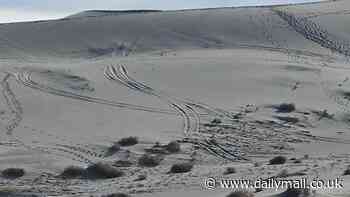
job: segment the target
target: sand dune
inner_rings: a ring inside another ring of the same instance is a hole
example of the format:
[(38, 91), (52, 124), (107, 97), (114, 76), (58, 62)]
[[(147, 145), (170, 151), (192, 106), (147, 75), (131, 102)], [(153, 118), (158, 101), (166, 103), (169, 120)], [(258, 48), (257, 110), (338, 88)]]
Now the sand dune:
[[(340, 189), (316, 189), (307, 194), (313, 196), (348, 196), (349, 177), (342, 174), (348, 167), (350, 160), (348, 149), (350, 145), (349, 120), (349, 72), (350, 38), (349, 19), (350, 1), (340, 0), (307, 4), (274, 6), (167, 11), (145, 10), (123, 12), (94, 10), (80, 13), (58, 20), (5, 24), (0, 25), (0, 170), (16, 167), (26, 169), (26, 175), (17, 179), (0, 178), (0, 195), (25, 196), (34, 192), (46, 196), (100, 196), (118, 192), (123, 192), (135, 196), (225, 196), (237, 189), (217, 188), (213, 191), (206, 190), (203, 185), (205, 178), (215, 177), (218, 181), (222, 179), (262, 179), (275, 178), (279, 180), (307, 178), (330, 179), (342, 178), (345, 187)], [(123, 172), (123, 176), (104, 180), (76, 179), (65, 179), (58, 176), (67, 166), (74, 165), (84, 168), (100, 161), (109, 164)], [(152, 167), (143, 167), (139, 160), (145, 154), (156, 156), (160, 163)], [(286, 196), (285, 187), (277, 190), (265, 189), (253, 195), (259, 196)], [(192, 166), (190, 173), (171, 173), (172, 164), (185, 163)], [(137, 145), (124, 146), (116, 142), (128, 136), (137, 136)], [(288, 159), (281, 165), (270, 165), (269, 160), (280, 154)], [(172, 141), (179, 143), (181, 150), (169, 151), (167, 144)], [(235, 173), (226, 173), (227, 167), (235, 167)]]

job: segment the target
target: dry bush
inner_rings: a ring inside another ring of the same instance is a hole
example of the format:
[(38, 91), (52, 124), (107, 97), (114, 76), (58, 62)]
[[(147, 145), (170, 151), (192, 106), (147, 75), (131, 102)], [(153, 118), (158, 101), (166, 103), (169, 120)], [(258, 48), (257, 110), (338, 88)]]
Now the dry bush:
[(1, 174), (2, 174), (2, 177), (9, 179), (14, 179), (19, 178), (25, 175), (25, 171), (24, 169), (16, 168), (10, 168), (3, 170)]
[(280, 194), (280, 196), (287, 197), (307, 197), (312, 196), (311, 191), (308, 189), (292, 188), (288, 188), (287, 190)]
[(76, 178), (80, 178), (84, 177), (85, 173), (85, 169), (81, 167), (75, 166), (68, 166), (70, 167), (65, 168), (63, 172), (60, 175), (60, 177), (69, 179)]
[(350, 168), (349, 168), (345, 170), (343, 174), (344, 175), (350, 175)]
[(108, 164), (102, 163), (95, 163), (97, 164), (90, 165), (86, 170), (86, 177), (90, 179), (104, 179), (115, 178), (120, 177), (124, 175), (124, 173), (116, 168)]
[(272, 165), (277, 165), (286, 163), (287, 159), (286, 157), (282, 156), (279, 156), (275, 157), (269, 161), (269, 164)]
[(110, 156), (118, 152), (119, 150), (120, 152), (121, 146), (119, 143), (115, 143), (110, 147), (109, 147), (106, 153), (106, 156)]
[(125, 137), (127, 138), (123, 138), (118, 141), (118, 144), (121, 146), (132, 146), (138, 144), (138, 138), (136, 137)]
[(102, 197), (130, 197), (130, 195), (123, 193), (113, 193), (115, 194), (110, 194)]
[(233, 167), (227, 167), (224, 173), (224, 175), (233, 174), (237, 172), (235, 168)]
[(221, 119), (217, 118), (213, 119), (211, 122), (211, 124), (216, 125), (221, 124), (222, 123)]
[(250, 192), (244, 191), (235, 191), (226, 196), (227, 197), (254, 197), (254, 194)]
[(282, 104), (275, 106), (275, 107), (277, 111), (277, 112), (282, 113), (290, 113), (296, 110), (295, 104), (293, 103), (282, 103)]
[(181, 151), (181, 147), (179, 142), (175, 141), (171, 141), (173, 142), (168, 143), (165, 148), (166, 148), (166, 150), (170, 153), (177, 153)]
[(191, 171), (193, 167), (193, 164), (191, 163), (182, 163), (178, 164), (175, 164), (171, 167), (170, 172), (171, 173), (185, 173)]
[(159, 165), (162, 159), (163, 158), (158, 155), (155, 155), (145, 154), (139, 158), (138, 162), (139, 166), (148, 167), (155, 167)]

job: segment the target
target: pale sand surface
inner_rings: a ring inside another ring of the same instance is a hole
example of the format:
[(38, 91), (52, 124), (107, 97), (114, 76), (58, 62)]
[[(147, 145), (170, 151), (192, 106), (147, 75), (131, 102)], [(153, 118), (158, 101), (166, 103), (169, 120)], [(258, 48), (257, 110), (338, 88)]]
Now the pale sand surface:
[[(349, 103), (350, 87), (347, 51), (350, 38), (350, 22), (346, 9), (350, 10), (350, 1), (343, 0), (290, 6), (201, 10), (106, 15), (97, 12), (83, 13), (60, 20), (0, 25), (0, 169), (11, 167), (25, 168), (27, 174), (19, 179), (11, 180), (0, 177), (0, 191), (10, 188), (19, 192), (35, 192), (50, 196), (99, 196), (116, 192), (124, 192), (134, 196), (148, 197), (203, 196), (225, 196), (232, 190), (226, 189), (206, 190), (203, 186), (204, 179), (210, 177), (221, 179), (247, 179), (268, 178), (287, 173), (287, 179), (309, 178), (344, 179), (344, 189), (317, 190), (315, 196), (349, 196), (349, 177), (342, 175), (350, 163)], [(105, 180), (65, 179), (57, 177), (66, 166), (75, 165), (84, 167), (97, 162), (114, 163), (121, 160), (132, 162), (131, 166), (119, 168), (125, 173), (123, 177)], [(181, 142), (181, 152), (174, 154), (165, 154), (159, 166), (151, 168), (137, 166), (137, 159), (156, 143), (164, 144), (174, 140)], [(140, 139), (137, 145), (123, 148), (115, 154), (107, 154), (109, 147), (121, 138), (135, 135)], [(191, 172), (180, 174), (168, 174), (171, 164), (191, 161), (195, 164)], [(308, 27), (293, 27), (278, 15), (278, 11), (294, 15), (297, 20), (307, 20)], [(294, 103), (297, 109), (289, 113), (281, 113), (274, 107), (282, 103)], [(312, 40), (309, 35), (318, 35), (312, 24), (316, 24), (331, 35), (318, 40)], [(288, 158), (285, 165), (268, 165), (269, 160), (278, 154)], [(279, 196), (283, 189), (258, 192), (256, 196)], [(228, 175), (222, 175), (227, 167), (234, 167), (238, 172)], [(134, 181), (140, 175), (147, 175), (146, 180)], [(218, 125), (209, 124), (216, 118), (222, 120)], [(302, 163), (295, 163), (291, 158), (299, 159)]]

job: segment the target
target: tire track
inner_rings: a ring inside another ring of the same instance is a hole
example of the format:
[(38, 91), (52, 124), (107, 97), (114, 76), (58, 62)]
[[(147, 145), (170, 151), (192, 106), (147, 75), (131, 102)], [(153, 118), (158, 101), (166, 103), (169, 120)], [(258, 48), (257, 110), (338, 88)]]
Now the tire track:
[(89, 97), (90, 96), (85, 96), (71, 92), (66, 91), (54, 88), (40, 84), (36, 82), (31, 79), (31, 72), (25, 71), (21, 71), (23, 72), (13, 73), (17, 80), (18, 81), (27, 87), (47, 93), (68, 98), (70, 98), (87, 102), (101, 104), (120, 108), (125, 109), (143, 111), (156, 113), (171, 114), (175, 114), (167, 110), (160, 109), (149, 107), (130, 104), (118, 102), (111, 101), (99, 98)]
[[(53, 154), (81, 162), (87, 163), (91, 163), (97, 159), (105, 159), (102, 153), (97, 152), (92, 150), (85, 147), (81, 147), (74, 145), (58, 144), (53, 145), (55, 146), (47, 145), (41, 145), (37, 146), (33, 144), (29, 144), (21, 140), (19, 136), (14, 134), (13, 130), (18, 127), (22, 119), (23, 114), (23, 110), (21, 105), (19, 101), (17, 100), (15, 95), (12, 91), (9, 84), (8, 80), (11, 76), (11, 74), (7, 73), (4, 79), (0, 82), (0, 86), (2, 90), (1, 92), (4, 99), (10, 111), (14, 114), (14, 118), (10, 122), (9, 124), (4, 126), (5, 131), (7, 135), (11, 138), (11, 143), (1, 144), (2, 145), (7, 145), (13, 147), (24, 147), (29, 150), (37, 151), (46, 153)], [(25, 126), (22, 128), (29, 129), (29, 127)], [(74, 143), (66, 141), (68, 144), (72, 144)]]
[(12, 131), (18, 126), (22, 119), (23, 111), (22, 107), (20, 103), (16, 98), (14, 94), (11, 90), (10, 86), (7, 80), (8, 80), (10, 76), (8, 73), (2, 81), (1, 81), (0, 85), (2, 89), (2, 93), (6, 103), (12, 114), (13, 112), (14, 116), (14, 117), (6, 127), (5, 130), (6, 130), (6, 134), (10, 136), (12, 135)]
[(108, 66), (105, 68), (104, 75), (107, 79), (114, 81), (129, 88), (149, 95), (154, 96), (166, 102), (176, 111), (181, 115), (183, 119), (184, 125), (183, 131), (187, 139), (183, 141), (197, 145), (211, 154), (224, 159), (229, 160), (236, 160), (240, 157), (232, 153), (219, 144), (218, 143), (214, 143), (205, 136), (200, 133), (200, 127), (201, 121), (200, 114), (196, 111), (195, 107), (203, 109), (212, 114), (228, 117), (232, 118), (227, 114), (221, 111), (214, 109), (209, 106), (202, 104), (197, 103), (172, 97), (160, 91), (158, 91), (143, 83), (136, 81), (135, 79), (128, 75), (128, 72), (125, 66), (120, 65), (116, 68), (113, 66)]

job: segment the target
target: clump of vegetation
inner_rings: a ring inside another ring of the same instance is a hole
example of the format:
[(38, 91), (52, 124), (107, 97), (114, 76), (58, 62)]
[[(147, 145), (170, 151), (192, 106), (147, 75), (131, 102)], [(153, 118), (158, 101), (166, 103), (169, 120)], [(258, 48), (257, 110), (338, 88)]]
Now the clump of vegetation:
[(85, 169), (81, 167), (75, 166), (70, 166), (66, 168), (65, 168), (63, 172), (60, 175), (60, 177), (70, 179), (76, 178), (80, 178), (84, 177), (85, 173)]
[(183, 173), (190, 172), (192, 169), (193, 168), (193, 164), (191, 163), (179, 163), (181, 164), (176, 164), (172, 165), (171, 170), (170, 168), (170, 173)]
[(25, 170), (20, 168), (9, 168), (4, 170), (3, 170), (1, 174), (2, 176), (3, 177), (9, 179), (16, 179), (21, 177), (25, 175)]
[(147, 167), (154, 167), (158, 166), (163, 158), (158, 155), (155, 155), (145, 154), (139, 158), (138, 163), (140, 166)]
[(137, 144), (138, 144), (138, 138), (136, 137), (125, 137), (127, 138), (123, 138), (118, 141), (118, 144), (121, 146), (133, 146)]
[(349, 168), (345, 170), (343, 174), (343, 175), (347, 176), (345, 175), (350, 175), (350, 168)]
[(121, 147), (119, 143), (115, 143), (110, 147), (109, 147), (106, 153), (106, 156), (110, 156), (116, 153), (121, 150)]
[(124, 173), (116, 168), (108, 164), (102, 163), (97, 163), (89, 166), (86, 170), (86, 177), (92, 179), (104, 179), (115, 178), (120, 177), (124, 175)]
[(102, 197), (130, 197), (130, 195), (123, 193), (113, 193), (115, 194), (110, 194)]
[(224, 173), (224, 175), (233, 174), (237, 172), (235, 168), (233, 167), (227, 167)]
[(216, 125), (221, 124), (222, 123), (221, 119), (217, 118), (213, 119), (211, 122), (211, 124)]
[(286, 163), (287, 159), (286, 157), (282, 156), (279, 156), (275, 157), (269, 161), (269, 164), (272, 165), (277, 165)]
[(171, 141), (173, 142), (169, 142), (166, 146), (165, 149), (170, 153), (177, 153), (181, 151), (181, 147), (179, 142), (175, 141)]
[(244, 191), (235, 191), (226, 196), (227, 197), (254, 197), (254, 194), (250, 192)]
[(307, 188), (302, 189), (298, 188), (289, 188), (281, 194), (281, 196), (288, 197), (306, 197), (311, 196), (311, 192), (310, 189), (305, 189)]
[(276, 109), (278, 113), (290, 113), (296, 110), (295, 104), (293, 103), (283, 103), (274, 107), (276, 108)]

